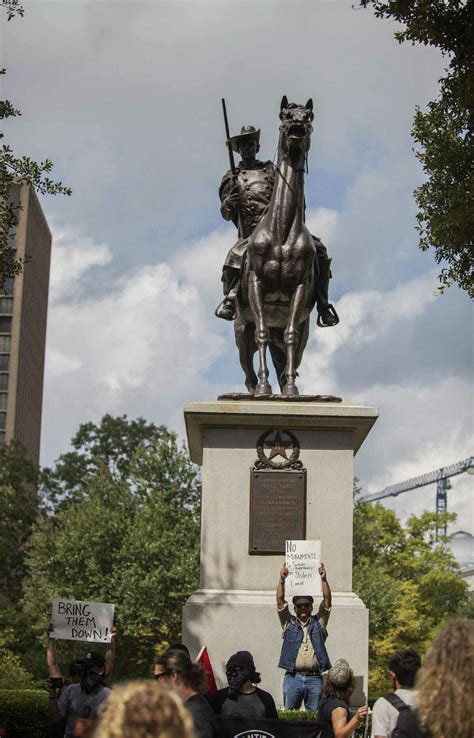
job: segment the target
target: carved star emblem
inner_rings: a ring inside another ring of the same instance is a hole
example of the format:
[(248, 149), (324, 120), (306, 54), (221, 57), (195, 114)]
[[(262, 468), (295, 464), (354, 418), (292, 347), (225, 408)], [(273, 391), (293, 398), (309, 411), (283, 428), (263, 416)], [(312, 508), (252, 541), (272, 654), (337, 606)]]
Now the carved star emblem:
[(280, 431), (277, 431), (275, 437), (273, 441), (266, 441), (265, 445), (272, 450), (267, 458), (270, 460), (277, 456), (280, 456), (287, 460), (289, 459), (286, 453), (286, 449), (292, 444), (291, 440), (284, 441), (281, 436)]

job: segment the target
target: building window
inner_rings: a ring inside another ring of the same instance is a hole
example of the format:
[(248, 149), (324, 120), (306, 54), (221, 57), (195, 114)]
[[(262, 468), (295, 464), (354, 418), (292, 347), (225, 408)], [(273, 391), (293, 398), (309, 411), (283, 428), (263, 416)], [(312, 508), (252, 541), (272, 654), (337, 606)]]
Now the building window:
[(0, 334), (3, 333), (11, 333), (11, 325), (12, 319), (11, 317), (3, 316), (0, 315)]
[(5, 434), (2, 430), (0, 433), (0, 444), (4, 444), (5, 442)]
[(7, 407), (7, 394), (6, 392), (2, 392), (1, 394), (0, 392), (0, 411), (6, 411)]
[(0, 371), (8, 371), (9, 365), (9, 354), (0, 354)]
[(9, 296), (13, 295), (14, 287), (14, 280), (13, 278), (9, 278), (5, 280), (3, 284), (3, 288), (0, 288), (0, 295), (4, 295)]
[(0, 373), (0, 391), (6, 391), (8, 388), (8, 376), (10, 376), (6, 373)]
[(0, 314), (5, 315), (12, 315), (13, 303), (13, 298), (11, 297), (0, 297)]
[(0, 352), (9, 352), (10, 350), (10, 335), (0, 335)]
[(4, 431), (6, 427), (6, 412), (0, 412), (0, 431)]

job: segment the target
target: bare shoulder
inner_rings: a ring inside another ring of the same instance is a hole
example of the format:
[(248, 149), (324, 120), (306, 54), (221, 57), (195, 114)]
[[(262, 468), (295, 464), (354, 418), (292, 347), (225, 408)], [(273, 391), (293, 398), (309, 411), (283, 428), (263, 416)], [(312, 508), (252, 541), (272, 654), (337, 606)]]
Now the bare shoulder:
[(346, 708), (342, 707), (335, 707), (331, 712), (331, 720), (333, 725), (342, 726), (347, 723), (347, 712)]

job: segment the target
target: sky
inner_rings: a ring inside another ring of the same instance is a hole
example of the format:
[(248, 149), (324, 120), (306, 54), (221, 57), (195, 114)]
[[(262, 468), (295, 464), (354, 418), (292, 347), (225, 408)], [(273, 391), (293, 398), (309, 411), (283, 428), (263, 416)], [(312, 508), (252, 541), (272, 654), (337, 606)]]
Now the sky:
[[(218, 394), (244, 388), (230, 324), (213, 317), (219, 299), (221, 262), (235, 239), (235, 228), (221, 219), (216, 189), (228, 165), (220, 101), (225, 96), (233, 134), (245, 123), (261, 127), (261, 159), (275, 158), (280, 97), (302, 103), (312, 96), (316, 113), (306, 186), (307, 221), (312, 232), (322, 238), (333, 260), (331, 296), (342, 322), (335, 328), (317, 329), (314, 318), (300, 373), (300, 391), (310, 394), (337, 394), (347, 403), (377, 406), (381, 415), (354, 462), (364, 494), (465, 458), (473, 453), (472, 375), (473, 355), (471, 307), (467, 295), (456, 287), (436, 297), (438, 267), (431, 252), (419, 251), (413, 190), (424, 178), (415, 156), (410, 131), (416, 104), (423, 108), (437, 93), (437, 81), (446, 63), (436, 49), (400, 44), (393, 37), (397, 24), (375, 18), (372, 11), (352, 7), (351, 0), (179, 1), (104, 0), (56, 2), (25, 0), (26, 16), (1, 25), (1, 66), (8, 67), (2, 91), (24, 114), (5, 125), (7, 140), (17, 153), (54, 161), (54, 175), (73, 189), (72, 197), (41, 198), (53, 236), (42, 436), (42, 463), (48, 465), (68, 449), (69, 441), (81, 422), (99, 420), (106, 411), (166, 424), (184, 437), (183, 402), (216, 399)], [(474, 533), (472, 478), (466, 474), (453, 478), (447, 506), (459, 516), (453, 527)], [(428, 487), (386, 502), (402, 517), (435, 507), (435, 487)]]

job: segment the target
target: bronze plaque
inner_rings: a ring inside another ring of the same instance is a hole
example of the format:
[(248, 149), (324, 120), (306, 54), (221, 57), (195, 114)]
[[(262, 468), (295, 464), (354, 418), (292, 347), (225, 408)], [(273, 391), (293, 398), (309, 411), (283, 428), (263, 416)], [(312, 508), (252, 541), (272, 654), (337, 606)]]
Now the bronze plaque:
[(250, 529), (249, 554), (285, 554), (285, 543), (286, 539), (297, 540), (306, 540), (306, 469), (296, 470), (251, 470), (250, 499)]

